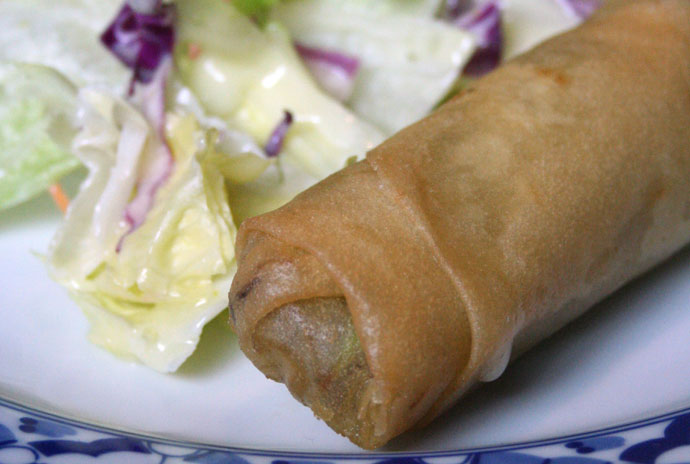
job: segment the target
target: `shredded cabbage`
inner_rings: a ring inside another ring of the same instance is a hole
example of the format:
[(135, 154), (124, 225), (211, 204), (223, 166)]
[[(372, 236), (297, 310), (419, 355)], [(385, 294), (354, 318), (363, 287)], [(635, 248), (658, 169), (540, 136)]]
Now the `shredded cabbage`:
[(147, 83), (152, 80), (157, 70), (172, 52), (175, 40), (174, 15), (174, 6), (157, 1), (153, 1), (139, 7), (148, 6), (144, 11), (138, 11), (125, 2), (114, 19), (100, 37), (102, 43), (125, 65), (133, 70), (133, 79), (140, 82)]
[(69, 290), (73, 298), (84, 310), (92, 325), (89, 339), (117, 354), (137, 358), (146, 365), (163, 372), (174, 371), (194, 350), (203, 326), (228, 305), (226, 294), (235, 266), (233, 245), (236, 231), (227, 201), (223, 177), (212, 162), (214, 145), (209, 143), (192, 116), (168, 115), (166, 133), (175, 161), (174, 173), (157, 192), (155, 204), (140, 227), (126, 236), (120, 249), (116, 250), (119, 239), (127, 229), (124, 210), (136, 187), (136, 181), (144, 159), (157, 149), (153, 129), (137, 110), (124, 101), (99, 92), (85, 91), (81, 94), (88, 108), (83, 113), (83, 128), (75, 140), (75, 152), (91, 172), (52, 242), (48, 262), (52, 276)]
[(477, 43), (477, 48), (469, 61), (463, 69), (463, 75), (478, 78), (499, 66), (502, 57), (504, 41), (502, 21), (501, 3), (497, 0), (489, 0), (465, 11), (459, 10), (457, 15), (446, 18), (460, 28), (473, 34)]
[[(262, 145), (266, 142), (287, 109), (294, 115), (294, 121), (286, 135), (281, 156), (281, 163), (296, 165), (311, 176), (314, 183), (341, 168), (352, 155), (363, 156), (365, 152), (383, 140), (382, 133), (358, 117), (320, 89), (305, 68), (295, 51), (287, 31), (275, 22), (268, 23), (264, 29), (260, 29), (228, 2), (221, 0), (181, 0), (177, 2), (178, 18), (178, 44), (175, 55), (177, 67), (183, 81), (197, 96), (202, 106), (207, 112), (224, 120), (230, 127), (247, 133)], [(189, 49), (196, 49), (198, 53), (190, 54)]]
[[(450, 89), (475, 49), (475, 42), (472, 35), (432, 17), (438, 5), (432, 2), (392, 1), (374, 2), (377, 8), (362, 0), (294, 0), (276, 5), (273, 17), (287, 27), (294, 39), (303, 44), (341, 52), (357, 58), (361, 65), (348, 104), (357, 114), (371, 122), (388, 135), (423, 117), (435, 106)], [(425, 6), (427, 16), (414, 13), (413, 5)], [(406, 3), (409, 8), (401, 8)]]

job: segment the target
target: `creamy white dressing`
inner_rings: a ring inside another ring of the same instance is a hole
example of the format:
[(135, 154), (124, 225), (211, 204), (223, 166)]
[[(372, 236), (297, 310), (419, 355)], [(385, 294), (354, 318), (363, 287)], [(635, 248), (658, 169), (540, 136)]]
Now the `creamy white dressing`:
[[(229, 126), (250, 134), (258, 143), (265, 143), (286, 109), (295, 117), (284, 143), (281, 158), (284, 162), (296, 164), (316, 181), (343, 167), (350, 156), (363, 154), (383, 140), (383, 134), (326, 94), (318, 87), (296, 53), (286, 29), (276, 23), (270, 23), (262, 31), (228, 4), (222, 4), (222, 8), (210, 1), (200, 2), (181, 1), (178, 5), (181, 17), (190, 19), (189, 28), (182, 21), (179, 33), (181, 44), (176, 56), (182, 78), (195, 93), (206, 110), (224, 120)], [(185, 44), (199, 45), (201, 51), (198, 57), (191, 58), (184, 53)], [(214, 37), (207, 37), (207, 28), (217, 27)], [(246, 36), (237, 36), (237, 29), (246, 32)], [(217, 42), (227, 43), (227, 47), (217, 47)], [(223, 18), (223, 24), (216, 24), (218, 17)]]

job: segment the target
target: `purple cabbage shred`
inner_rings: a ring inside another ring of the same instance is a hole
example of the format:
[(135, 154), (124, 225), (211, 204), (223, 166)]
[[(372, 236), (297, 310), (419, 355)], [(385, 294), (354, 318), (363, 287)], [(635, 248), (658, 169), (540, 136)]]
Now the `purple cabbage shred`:
[(283, 118), (281, 120), (276, 126), (272, 132), (264, 148), (265, 153), (269, 157), (276, 157), (281, 152), (284, 140), (288, 130), (293, 122), (293, 116), (290, 111), (284, 110)]
[(308, 46), (299, 43), (295, 43), (295, 47), (302, 59), (309, 61), (314, 61), (328, 64), (330, 66), (343, 71), (349, 78), (353, 78), (356, 73), (360, 65), (359, 60), (353, 57), (337, 52), (330, 51), (323, 49)]
[(488, 1), (476, 6), (469, 5), (469, 11), (467, 2), (461, 0), (450, 6), (455, 16), (448, 16), (456, 26), (473, 34), (477, 40), (477, 49), (464, 69), (464, 74), (473, 77), (479, 77), (493, 70), (500, 64), (503, 48), (502, 15), (498, 1)]
[[(144, 11), (140, 9), (135, 10), (129, 3), (125, 3), (111, 23), (101, 36), (102, 43), (125, 65), (133, 70), (132, 84), (129, 89), (132, 94), (134, 81), (147, 83), (151, 81), (156, 70), (166, 57), (172, 53), (175, 40), (175, 34), (174, 21), (175, 17), (173, 5), (164, 5), (159, 1), (146, 2), (150, 7)], [(138, 6), (145, 2), (137, 2)]]
[(120, 239), (116, 247), (116, 252), (120, 252), (126, 237), (136, 230), (145, 220), (154, 203), (156, 194), (171, 176), (175, 163), (172, 152), (165, 137), (165, 97), (166, 83), (172, 67), (172, 57), (164, 59), (152, 77), (151, 82), (137, 86), (136, 91), (130, 98), (132, 102), (139, 108), (146, 119), (154, 129), (160, 144), (155, 154), (143, 168), (137, 180), (136, 194), (127, 205), (124, 212), (124, 218), (129, 227)]

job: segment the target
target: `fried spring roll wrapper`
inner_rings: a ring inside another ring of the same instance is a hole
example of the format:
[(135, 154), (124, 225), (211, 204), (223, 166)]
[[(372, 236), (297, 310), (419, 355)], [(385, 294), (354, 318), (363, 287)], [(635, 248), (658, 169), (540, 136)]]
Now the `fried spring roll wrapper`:
[(321, 182), (279, 210), (244, 222), (238, 236), (239, 269), (230, 293), (230, 311), (243, 351), (268, 377), (285, 382), (292, 393), (332, 427), (364, 448), (376, 448), (414, 425), (428, 422), (473, 385), (499, 376), (511, 356), (546, 337), (604, 297), (690, 241), (690, 2), (686, 0), (630, 0), (610, 3), (581, 27), (547, 42), (482, 79), (422, 121), (398, 133), (359, 162)]

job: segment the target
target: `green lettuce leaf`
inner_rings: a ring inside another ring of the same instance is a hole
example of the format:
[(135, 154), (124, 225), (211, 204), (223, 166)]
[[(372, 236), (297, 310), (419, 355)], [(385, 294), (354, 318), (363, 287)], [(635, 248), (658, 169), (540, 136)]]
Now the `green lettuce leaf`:
[(233, 4), (238, 10), (251, 18), (261, 25), (265, 24), (269, 16), (271, 8), (279, 1), (277, 0), (232, 0)]
[(79, 161), (71, 153), (70, 144), (76, 130), (72, 122), (75, 117), (77, 86), (94, 85), (119, 91), (123, 90), (127, 84), (129, 72), (98, 42), (98, 35), (120, 5), (121, 0), (101, 0), (95, 3), (88, 0), (63, 0), (56, 2), (45, 0), (3, 0), (0, 4), (0, 210), (27, 200), (45, 190), (48, 186), (79, 165)]
[(76, 104), (76, 91), (73, 85), (58, 72), (48, 67), (0, 61), (0, 209), (7, 208), (27, 200), (44, 190), (62, 176), (78, 166), (79, 162), (70, 152), (71, 139), (76, 132), (74, 120)]

